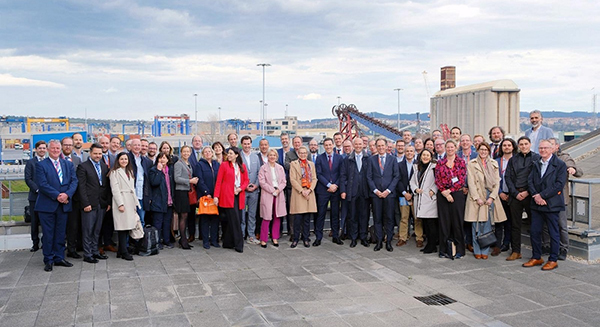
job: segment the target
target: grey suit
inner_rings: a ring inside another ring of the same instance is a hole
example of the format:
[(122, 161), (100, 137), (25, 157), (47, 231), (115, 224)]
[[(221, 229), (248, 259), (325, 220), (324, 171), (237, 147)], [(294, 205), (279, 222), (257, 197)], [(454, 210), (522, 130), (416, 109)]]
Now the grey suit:
[[(247, 211), (248, 213), (248, 235), (254, 238), (256, 226), (256, 211), (258, 200), (259, 190), (257, 189), (252, 192), (245, 191), (246, 201), (246, 208), (242, 212), (242, 217), (245, 217)], [(251, 152), (248, 160), (242, 150), (240, 155), (248, 171), (249, 184), (252, 184), (258, 186), (258, 174), (260, 167), (260, 161), (255, 152)], [(245, 219), (242, 219), (241, 225), (244, 236), (246, 225)]]

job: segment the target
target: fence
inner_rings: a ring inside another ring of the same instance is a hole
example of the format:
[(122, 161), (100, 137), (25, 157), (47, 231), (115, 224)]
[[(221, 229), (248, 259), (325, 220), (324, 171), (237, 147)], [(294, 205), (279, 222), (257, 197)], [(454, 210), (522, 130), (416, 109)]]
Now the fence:
[(28, 191), (17, 192), (13, 191), (13, 185), (15, 181), (24, 181), (24, 165), (14, 165), (8, 166), (2, 165), (0, 168), (0, 182), (2, 182), (2, 198), (0, 208), (0, 216), (3, 225), (10, 225), (16, 222), (22, 222), (24, 217), (24, 209), (28, 204)]

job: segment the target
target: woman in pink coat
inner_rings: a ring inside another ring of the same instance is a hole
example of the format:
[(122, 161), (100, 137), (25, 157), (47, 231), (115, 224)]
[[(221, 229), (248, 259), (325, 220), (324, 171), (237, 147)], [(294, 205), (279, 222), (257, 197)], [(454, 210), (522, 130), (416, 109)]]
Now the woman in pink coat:
[(261, 218), (263, 218), (260, 235), (261, 247), (266, 248), (269, 234), (269, 226), (272, 219), (273, 223), (271, 232), (272, 242), (275, 247), (279, 246), (278, 240), (280, 236), (280, 218), (287, 215), (286, 209), (285, 196), (282, 192), (286, 186), (286, 178), (284, 168), (277, 163), (278, 158), (278, 154), (276, 150), (271, 149), (268, 153), (268, 163), (263, 165), (260, 169), (258, 174), (259, 184), (261, 188), (260, 209)]

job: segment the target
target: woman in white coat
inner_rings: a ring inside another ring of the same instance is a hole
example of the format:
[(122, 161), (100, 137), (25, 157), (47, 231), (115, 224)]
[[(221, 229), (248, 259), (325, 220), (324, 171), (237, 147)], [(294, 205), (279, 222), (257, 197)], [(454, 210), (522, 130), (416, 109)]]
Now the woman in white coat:
[(269, 232), (269, 226), (272, 220), (273, 222), (271, 233), (272, 242), (275, 247), (279, 246), (278, 240), (280, 236), (280, 218), (287, 215), (285, 197), (282, 193), (286, 186), (286, 178), (284, 168), (277, 163), (278, 158), (278, 154), (276, 150), (272, 149), (267, 153), (268, 163), (261, 167), (258, 174), (259, 184), (261, 188), (260, 209), (261, 218), (263, 219), (261, 226), (260, 238), (261, 246), (266, 249)]
[(132, 165), (129, 161), (127, 153), (123, 152), (117, 155), (115, 162), (109, 173), (110, 182), (112, 194), (112, 201), (114, 228), (118, 233), (118, 251), (117, 256), (129, 261), (134, 260), (127, 248), (127, 238), (129, 231), (135, 228), (138, 219), (137, 210), (139, 206), (139, 202), (135, 192), (134, 179), (135, 177), (133, 173)]
[(414, 190), (414, 216), (422, 220), (427, 243), (421, 251), (425, 253), (433, 253), (437, 252), (437, 247), (439, 240), (438, 213), (437, 208), (437, 195), (438, 189), (435, 183), (435, 174), (434, 170), (436, 166), (432, 151), (427, 149), (423, 149), (419, 157), (419, 162), (415, 164), (414, 173), (410, 181), (411, 189)]

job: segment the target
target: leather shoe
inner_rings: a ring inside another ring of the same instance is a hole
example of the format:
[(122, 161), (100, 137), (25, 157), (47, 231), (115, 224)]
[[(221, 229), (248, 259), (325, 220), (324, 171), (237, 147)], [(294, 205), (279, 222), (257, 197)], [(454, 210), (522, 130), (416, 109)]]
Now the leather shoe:
[(307, 248), (311, 247), (310, 246), (310, 242), (307, 240), (308, 241), (303, 241), (304, 246)]
[(482, 259), (482, 255), (478, 254), (475, 254), (474, 257), (479, 260), (480, 259)]
[(104, 260), (108, 259), (108, 256), (101, 254), (94, 254), (93, 257), (95, 259)]
[(89, 263), (94, 264), (99, 262), (99, 260), (96, 260), (98, 259), (91, 257), (87, 257), (87, 256), (83, 258), (83, 261)]
[(381, 241), (379, 241), (374, 248), (374, 251), (380, 251), (382, 249), (383, 245)]
[(53, 264), (51, 263), (46, 263), (44, 269), (44, 271), (49, 272), (51, 272), (53, 269)]
[(343, 245), (344, 244), (343, 241), (342, 241), (338, 238), (333, 238), (332, 242), (339, 245)]
[(493, 247), (491, 254), (491, 256), (497, 256), (501, 253), (501, 249), (498, 247)]
[(190, 243), (194, 241), (195, 241), (195, 235), (194, 237), (193, 235), (188, 238), (188, 243)]
[(351, 249), (352, 248), (356, 247), (357, 243), (358, 242), (354, 239), (353, 239), (350, 244)]
[(30, 252), (35, 252), (39, 250), (39, 246), (38, 245), (34, 245), (30, 250)]
[(543, 259), (536, 259), (532, 258), (527, 262), (522, 265), (524, 267), (532, 267), (541, 265), (545, 262), (544, 261)]
[(393, 251), (393, 247), (391, 242), (386, 242), (386, 249), (388, 252), (392, 252)]
[(99, 247), (98, 252), (99, 250), (99, 253), (104, 255), (105, 253), (104, 248), (103, 247)]
[(468, 251), (473, 253), (474, 252), (473, 247), (471, 244), (468, 244), (466, 247)]
[(416, 247), (419, 248), (423, 248), (424, 246), (424, 245), (423, 241), (416, 241)]
[(370, 245), (366, 240), (362, 240), (360, 241), (361, 245), (363, 245), (365, 247), (369, 247)]
[(61, 260), (63, 261), (54, 262), (54, 265), (57, 266), (68, 267), (72, 267), (73, 265), (73, 264), (65, 260)]
[(558, 267), (558, 265), (556, 261), (548, 261), (542, 268), (543, 271), (547, 271), (552, 270)]
[(76, 252), (68, 252), (67, 254), (67, 258), (68, 257), (75, 259), (80, 259), (83, 257)]
[(129, 261), (133, 261), (133, 257), (128, 253), (123, 255), (120, 257), (124, 260)]
[(481, 255), (481, 259), (486, 260), (488, 259), (488, 255)]
[(403, 240), (399, 240), (396, 244), (396, 246), (397, 246), (399, 247), (407, 244), (407, 242)]
[(506, 258), (506, 261), (512, 261), (523, 258), (521, 254), (516, 252), (512, 252), (510, 256)]
[[(298, 243), (299, 242), (295, 241), (289, 246), (292, 248), (296, 248)], [(313, 242), (313, 246), (315, 246), (314, 244)]]
[(106, 251), (113, 252), (115, 252), (116, 254), (117, 250), (113, 245), (106, 245), (108, 246), (104, 246), (104, 250)]
[(312, 245), (313, 246), (320, 246), (321, 244), (321, 240), (318, 239), (314, 241)]

